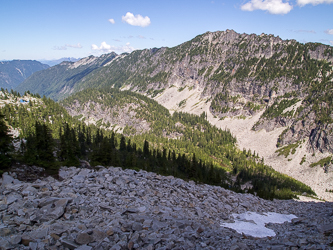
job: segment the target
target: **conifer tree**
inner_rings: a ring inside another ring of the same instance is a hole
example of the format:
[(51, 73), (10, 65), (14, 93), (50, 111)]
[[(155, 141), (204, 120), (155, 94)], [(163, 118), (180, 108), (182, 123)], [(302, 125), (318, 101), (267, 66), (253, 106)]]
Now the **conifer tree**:
[(0, 112), (0, 172), (3, 168), (4, 169), (10, 165), (11, 158), (9, 154), (12, 148), (12, 138), (10, 134), (9, 136), (9, 130), (5, 122), (4, 117)]

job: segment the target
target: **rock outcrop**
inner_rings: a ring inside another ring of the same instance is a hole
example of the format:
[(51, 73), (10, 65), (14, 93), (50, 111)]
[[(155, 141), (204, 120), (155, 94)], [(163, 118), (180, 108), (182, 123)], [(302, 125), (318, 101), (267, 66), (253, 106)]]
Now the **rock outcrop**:
[[(64, 167), (59, 172), (60, 181), (50, 177), (36, 180), (32, 183), (19, 181), (9, 174), (3, 175), (0, 191), (0, 243), (1, 249), (145, 249), (308, 249), (330, 249), (333, 239), (333, 208), (331, 203), (315, 202), (284, 201), (278, 200), (268, 201), (249, 194), (238, 194), (220, 187), (197, 184), (168, 176), (162, 176), (144, 171), (124, 170), (112, 167), (96, 170)], [(235, 221), (237, 216), (248, 212), (255, 214), (276, 213), (288, 215), (293, 214), (291, 222), (267, 223), (266, 227), (274, 231), (274, 236), (260, 238), (251, 236), (249, 233), (241, 234), (230, 228), (221, 226)]]

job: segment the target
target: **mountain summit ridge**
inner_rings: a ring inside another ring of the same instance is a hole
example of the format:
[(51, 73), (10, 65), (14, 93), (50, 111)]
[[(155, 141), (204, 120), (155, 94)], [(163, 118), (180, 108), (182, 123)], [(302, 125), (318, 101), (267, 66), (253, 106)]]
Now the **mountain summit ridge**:
[[(38, 92), (58, 100), (87, 88), (112, 88), (126, 89), (143, 94), (156, 100), (171, 111), (184, 111), (200, 115), (203, 111), (207, 113), (209, 121), (213, 124), (220, 124), (233, 130), (228, 124), (247, 122), (251, 119), (252, 128), (246, 128), (246, 134), (252, 138), (255, 134), (274, 135), (268, 147), (255, 145), (247, 140), (243, 140), (240, 145), (245, 147), (252, 146), (258, 147), (259, 152), (271, 159), (279, 159), (280, 164), (285, 164), (290, 173), (291, 164), (299, 166), (301, 172), (312, 165), (320, 177), (316, 185), (320, 185), (320, 179), (323, 178), (328, 181), (328, 190), (333, 189), (330, 179), (331, 170), (325, 173), (320, 158), (327, 158), (325, 169), (331, 169), (332, 163), (327, 157), (332, 157), (333, 151), (333, 100), (332, 96), (333, 84), (333, 47), (317, 43), (300, 43), (294, 40), (283, 40), (272, 35), (240, 34), (232, 30), (207, 32), (177, 46), (139, 50), (120, 55), (112, 54), (104, 55), (98, 58), (101, 62), (97, 67), (94, 63), (76, 68), (66, 68), (67, 79), (58, 79), (53, 73), (62, 66), (51, 67), (53, 75), (43, 70), (38, 77), (34, 75), (28, 79), (18, 88), (21, 92), (29, 88), (33, 92)], [(47, 80), (47, 85), (40, 86), (39, 79)], [(289, 157), (302, 153), (303, 155), (294, 159)], [(254, 137), (258, 145), (262, 138)], [(309, 174), (297, 172), (298, 177)], [(245, 133), (238, 130), (242, 137)]]

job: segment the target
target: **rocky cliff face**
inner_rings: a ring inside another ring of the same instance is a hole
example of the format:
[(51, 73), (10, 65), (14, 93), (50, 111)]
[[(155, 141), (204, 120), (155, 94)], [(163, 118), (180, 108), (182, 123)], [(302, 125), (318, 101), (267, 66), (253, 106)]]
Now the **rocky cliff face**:
[(78, 117), (82, 120), (86, 122), (86, 124), (94, 124), (102, 128), (106, 129), (110, 129), (114, 131), (119, 133), (123, 133), (126, 135), (142, 134), (150, 130), (150, 124), (145, 120), (141, 118), (137, 117), (136, 109), (140, 108), (140, 106), (136, 104), (132, 103), (127, 103), (123, 105), (109, 107), (99, 103), (92, 101), (92, 100), (84, 103), (81, 103), (77, 101), (66, 107), (67, 110), (70, 115)]

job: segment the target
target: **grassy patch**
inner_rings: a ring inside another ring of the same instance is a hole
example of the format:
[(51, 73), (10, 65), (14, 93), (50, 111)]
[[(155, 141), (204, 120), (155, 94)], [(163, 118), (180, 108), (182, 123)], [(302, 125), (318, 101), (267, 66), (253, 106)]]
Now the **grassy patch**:
[(314, 167), (320, 165), (322, 167), (332, 162), (332, 156), (330, 156), (325, 158), (324, 158), (320, 160), (317, 162), (310, 164), (310, 167)]
[(183, 87), (182, 87), (178, 89), (178, 92), (182, 92), (186, 87), (187, 86)]
[(301, 162), (300, 163), (301, 166), (306, 160), (306, 158), (305, 154), (302, 158)]
[(285, 146), (277, 150), (276, 149), (276, 153), (278, 153), (278, 156), (283, 155), (284, 155), (286, 159), (289, 155), (291, 151), (291, 154), (295, 154), (296, 152), (296, 148), (300, 145), (301, 141), (299, 141), (299, 142)]
[(186, 99), (182, 100), (178, 105), (180, 107), (182, 107), (186, 105)]

